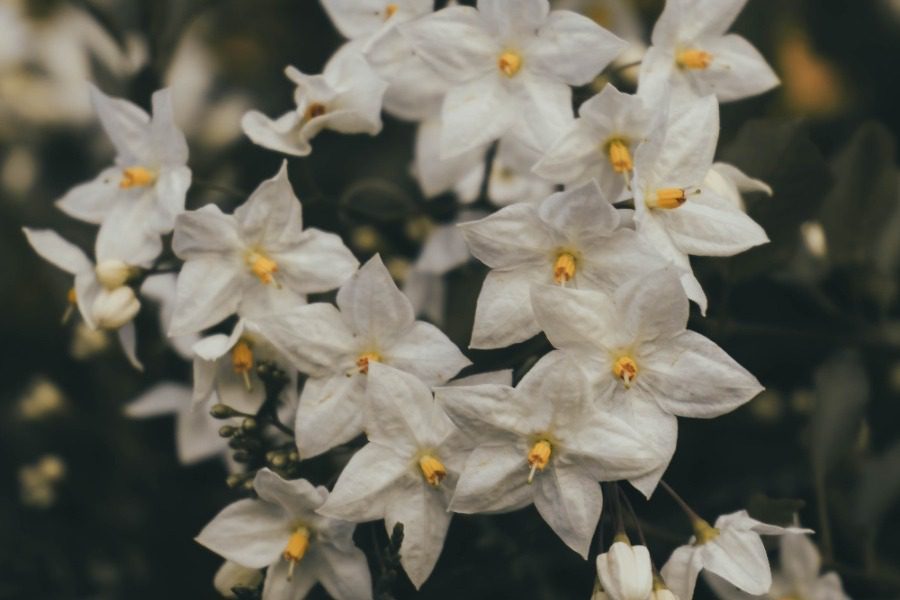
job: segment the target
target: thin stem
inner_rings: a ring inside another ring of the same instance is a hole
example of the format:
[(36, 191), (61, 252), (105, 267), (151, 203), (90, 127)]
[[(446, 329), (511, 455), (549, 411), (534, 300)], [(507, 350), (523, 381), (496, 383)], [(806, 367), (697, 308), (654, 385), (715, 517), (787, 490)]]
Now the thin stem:
[(660, 484), (675, 501), (690, 519), (692, 523), (701, 519), (669, 484), (663, 480), (660, 480)]
[(642, 545), (646, 547), (648, 546), (639, 520), (633, 507), (623, 488), (617, 484), (616, 487), (620, 496), (630, 515), (638, 534), (638, 537)]
[(281, 431), (290, 436), (294, 436), (295, 432), (289, 427), (280, 421), (280, 420), (275, 412), (268, 415), (267, 416), (270, 424), (274, 426)]
[(611, 486), (613, 493), (612, 495), (613, 509), (615, 516), (616, 537), (625, 533), (624, 517), (620, 499), (619, 487), (618, 483), (612, 483)]

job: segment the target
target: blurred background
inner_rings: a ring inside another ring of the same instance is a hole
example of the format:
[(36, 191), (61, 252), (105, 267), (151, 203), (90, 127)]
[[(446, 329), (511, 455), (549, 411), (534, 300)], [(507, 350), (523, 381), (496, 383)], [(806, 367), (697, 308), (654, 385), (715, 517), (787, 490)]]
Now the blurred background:
[[(188, 196), (189, 209), (214, 201), (229, 211), (260, 181), (274, 174), (283, 157), (251, 145), (239, 130), (240, 116), (251, 107), (276, 115), (291, 108), (292, 87), (281, 71), (288, 64), (316, 74), (342, 40), (315, 0), (0, 0), (0, 393), (0, 599), (217, 598), (211, 579), (221, 560), (191, 540), (216, 511), (241, 495), (225, 485), (226, 467), (219, 459), (183, 467), (176, 456), (173, 418), (129, 419), (122, 407), (158, 381), (190, 382), (190, 366), (163, 344), (155, 310), (143, 310), (138, 320), (143, 375), (130, 368), (114, 341), (72, 320), (60, 326), (70, 277), (39, 259), (26, 243), (20, 227), (50, 227), (90, 251), (95, 229), (65, 217), (52, 205), (69, 187), (91, 178), (112, 160), (112, 150), (91, 112), (86, 81), (147, 108), (154, 89), (173, 87), (176, 113), (188, 137), (195, 183)], [(784, 523), (797, 511), (804, 525), (814, 528), (826, 568), (838, 571), (851, 598), (900, 599), (900, 279), (900, 208), (896, 147), (900, 125), (900, 3), (896, 0), (752, 0), (733, 28), (758, 46), (782, 78), (783, 86), (759, 98), (724, 106), (719, 157), (772, 185), (774, 197), (747, 197), (748, 211), (767, 231), (773, 243), (731, 259), (696, 260), (696, 272), (711, 298), (708, 317), (692, 316), (691, 327), (712, 338), (761, 380), (768, 391), (731, 415), (709, 422), (682, 420), (680, 443), (667, 480), (707, 519), (748, 506), (757, 518)], [(457, 218), (458, 204), (450, 194), (426, 201), (410, 175), (415, 125), (387, 118), (378, 138), (322, 133), (310, 158), (291, 161), (290, 173), (309, 225), (338, 232), (362, 260), (379, 251), (400, 283), (407, 278), (430, 231)], [(498, 517), (456, 517), (436, 570), (417, 598), (589, 598), (595, 571), (562, 544), (531, 509)], [(467, 347), (476, 298), (486, 269), (471, 260), (447, 272), (429, 313), (461, 348)], [(660, 493), (648, 503), (631, 494), (659, 566), (691, 530), (675, 505)], [(546, 346), (535, 339), (507, 350), (469, 353), (480, 369), (527, 368)], [(382, 577), (373, 550), (389, 543), (381, 523), (360, 526), (356, 537), (370, 556), (375, 579)], [(640, 17), (634, 37), (647, 39), (662, 2), (624, 0)], [(609, 0), (567, 2), (615, 30)], [(347, 457), (337, 455), (311, 467), (324, 483)], [(401, 573), (391, 588), (398, 599), (416, 596)], [(712, 597), (702, 584), (696, 597)]]

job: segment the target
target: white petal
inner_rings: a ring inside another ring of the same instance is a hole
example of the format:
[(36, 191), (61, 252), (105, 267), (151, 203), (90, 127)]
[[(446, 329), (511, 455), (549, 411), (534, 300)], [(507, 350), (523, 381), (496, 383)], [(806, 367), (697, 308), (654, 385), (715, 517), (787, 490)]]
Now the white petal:
[(546, 151), (558, 138), (560, 133), (574, 118), (572, 106), (572, 91), (569, 86), (556, 80), (523, 70), (511, 83), (512, 100), (511, 104), (517, 118), (516, 127), (512, 132), (528, 146), (539, 152)]
[(90, 223), (99, 224), (119, 201), (135, 195), (121, 189), (119, 185), (122, 178), (121, 168), (107, 168), (91, 181), (77, 185), (69, 190), (63, 197), (56, 201), (56, 207), (71, 217)]
[(545, 0), (478, 0), (477, 7), (481, 17), (489, 28), (493, 35), (504, 40), (530, 36), (546, 22), (550, 8), (549, 2)]
[(430, 198), (449, 191), (469, 173), (480, 168), (483, 174), (485, 148), (477, 147), (448, 159), (441, 158), (441, 142), (442, 120), (433, 117), (420, 123), (417, 133), (415, 145), (415, 174), (426, 197)]
[(478, 260), (495, 269), (511, 268), (539, 258), (544, 258), (553, 247), (554, 241), (544, 224), (540, 219), (534, 206), (523, 203), (508, 206), (489, 216), (479, 220), (460, 224), (459, 228), (471, 252)]
[(779, 85), (780, 80), (756, 48), (744, 38), (736, 34), (730, 34), (720, 38), (704, 43), (704, 49), (712, 54), (713, 60), (709, 67), (697, 75), (694, 80), (701, 94), (714, 93), (722, 103), (739, 100), (764, 93)]
[(568, 546), (587, 559), (590, 545), (602, 511), (603, 498), (600, 486), (597, 482), (584, 474), (576, 465), (558, 465), (550, 468), (536, 475), (534, 483), (535, 490), (534, 497), (535, 507), (544, 519)]
[(381, 519), (385, 514), (387, 503), (391, 501), (390, 491), (397, 486), (400, 479), (409, 475), (409, 459), (399, 455), (390, 448), (376, 443), (369, 443), (354, 454), (341, 473), (327, 501), (319, 510), (321, 514), (350, 521), (361, 522)]
[(608, 333), (614, 330), (617, 316), (612, 308), (611, 299), (605, 294), (595, 291), (573, 290), (549, 286), (534, 286), (531, 293), (532, 307), (538, 322), (550, 341), (556, 348), (594, 353), (601, 349)]
[(528, 474), (527, 449), (523, 445), (522, 449), (512, 445), (486, 445), (476, 448), (469, 456), (465, 468), (458, 481), (450, 506), (451, 511), (465, 514), (509, 512), (526, 506), (532, 502), (534, 488), (527, 483)]
[(106, 95), (92, 84), (91, 89), (91, 99), (104, 130), (114, 145), (119, 156), (119, 161), (125, 166), (137, 165), (147, 158), (149, 153), (149, 130), (150, 118), (143, 110), (134, 104), (123, 99), (113, 98)]
[(191, 398), (191, 390), (186, 386), (179, 384), (164, 382), (154, 386), (126, 405), (124, 409), (126, 415), (133, 418), (145, 418), (174, 413), (186, 406), (190, 406)]
[(283, 284), (299, 294), (321, 293), (336, 288), (348, 280), (359, 267), (359, 263), (338, 235), (321, 231), (317, 229), (307, 229), (296, 243), (288, 249), (272, 253), (272, 257), (278, 265), (278, 272), (283, 275)]
[(388, 346), (411, 327), (414, 322), (414, 310), (408, 299), (397, 287), (378, 254), (364, 264), (339, 290), (337, 296), (337, 305), (353, 332), (365, 342)]
[(385, 365), (375, 363), (370, 365), (366, 393), (366, 432), (370, 441), (393, 449), (402, 455), (413, 456), (423, 441), (429, 437), (433, 417), (436, 410), (441, 411), (435, 402), (428, 386), (415, 376)]
[(704, 565), (698, 548), (691, 545), (677, 547), (661, 570), (661, 574), (666, 584), (675, 594), (679, 598), (689, 599), (693, 597), (698, 574)]
[(167, 169), (162, 171), (155, 187), (158, 233), (167, 233), (173, 229), (176, 217), (185, 211), (186, 195), (192, 181), (192, 172), (187, 166), (182, 166), (172, 169)]
[(234, 251), (242, 245), (238, 236), (236, 223), (233, 216), (224, 214), (216, 205), (208, 204), (197, 210), (184, 213), (177, 216), (173, 240), (173, 250), (178, 257), (187, 260), (209, 254), (228, 254)]
[(296, 600), (305, 598), (317, 582), (320, 569), (318, 568), (321, 560), (317, 555), (316, 548), (313, 546), (295, 567), (292, 575), (289, 580), (289, 562), (279, 558), (267, 571), (263, 589), (262, 600)]
[(328, 378), (307, 380), (300, 398), (300, 402), (296, 417), (295, 429), (298, 448), (302, 459), (307, 459), (323, 453), (340, 444), (347, 442), (363, 432), (364, 397), (366, 381), (365, 377), (360, 375), (348, 376), (340, 373)]
[(731, 206), (727, 201), (716, 197), (709, 190), (689, 199), (683, 206), (663, 214), (663, 221), (674, 243), (681, 251), (692, 255), (715, 256), (731, 256), (769, 241), (765, 231), (745, 213), (740, 208)]
[(190, 390), (188, 390), (188, 396), (182, 405), (176, 421), (176, 446), (179, 462), (184, 465), (190, 465), (220, 455), (226, 454), (228, 450), (227, 442), (218, 433), (220, 424), (210, 416), (208, 409), (216, 400), (214, 399), (201, 409), (192, 410), (191, 405)]
[(283, 115), (276, 120), (272, 120), (259, 111), (249, 111), (241, 118), (241, 128), (253, 143), (268, 149), (300, 157), (309, 155), (312, 150), (307, 138), (300, 133), (301, 120), (296, 111), (291, 111)]
[[(441, 159), (449, 159), (485, 145), (499, 138), (512, 128), (517, 121), (518, 104), (510, 92), (500, 79), (501, 75), (492, 71), (477, 78), (451, 88), (445, 97), (442, 110)], [(529, 118), (538, 118), (537, 114)]]
[(430, 385), (437, 385), (447, 381), (471, 363), (458, 348), (440, 329), (428, 323), (418, 321), (399, 339), (389, 347), (385, 348), (384, 358), (387, 363), (397, 368), (415, 375)]
[(282, 352), (297, 369), (314, 377), (318, 377), (339, 371), (347, 367), (348, 358), (351, 363), (356, 358), (350, 356), (357, 345), (340, 312), (332, 305), (325, 303), (315, 303), (296, 308), (286, 313), (257, 318), (252, 321), (266, 340)]
[(480, 384), (468, 386), (449, 386), (435, 389), (435, 397), (458, 428), (478, 442), (489, 443), (512, 442), (518, 438), (519, 434), (527, 432), (528, 424), (521, 416), (520, 397), (511, 386), (493, 384)]
[(301, 203), (295, 195), (288, 177), (287, 162), (285, 159), (275, 177), (262, 182), (250, 196), (247, 201), (234, 211), (234, 217), (240, 229), (242, 238), (249, 244), (260, 244), (265, 242), (267, 247), (280, 247), (287, 244), (296, 243), (303, 227)]
[(727, 31), (748, 0), (669, 0), (657, 22), (652, 35), (653, 44), (671, 46), (681, 42), (689, 42), (701, 37), (713, 37), (722, 35)]
[(117, 336), (123, 351), (130, 364), (139, 371), (143, 371), (144, 368), (136, 353), (136, 348), (137, 342), (136, 335), (136, 329), (133, 321), (131, 321), (118, 328), (117, 332)]
[(760, 595), (767, 592), (772, 584), (771, 573), (767, 555), (759, 535), (753, 532), (722, 528), (717, 538), (701, 547), (704, 567), (747, 593)]
[(470, 347), (477, 349), (487, 349), (500, 348), (524, 341), (538, 334), (541, 330), (532, 312), (530, 293), (532, 285), (536, 283), (550, 283), (552, 267), (548, 260), (546, 265), (535, 265), (527, 264), (511, 270), (493, 270), (487, 276), (478, 297)]
[(239, 279), (236, 273), (222, 264), (220, 260), (211, 257), (189, 260), (183, 266), (178, 277), (176, 304), (175, 312), (169, 330), (169, 335), (180, 335), (199, 331), (215, 324), (232, 314), (237, 310), (240, 299)]
[(780, 541), (780, 559), (781, 569), (788, 579), (797, 582), (810, 582), (817, 580), (821, 564), (821, 558), (815, 544), (806, 535), (796, 534), (783, 535)]
[(235, 502), (226, 507), (209, 523), (205, 526), (196, 539), (199, 543), (227, 559), (251, 568), (263, 568), (273, 563), (279, 558), (291, 535), (289, 518), (280, 506), (262, 501), (246, 499)]
[(534, 167), (534, 173), (550, 181), (567, 184), (579, 183), (589, 178), (592, 172), (601, 158), (598, 149), (599, 142), (592, 128), (586, 126), (583, 119), (576, 119), (565, 129), (560, 134), (541, 159)]
[(134, 266), (149, 267), (162, 251), (162, 242), (159, 235), (148, 223), (153, 223), (156, 211), (153, 197), (148, 195), (136, 203), (119, 204), (109, 213), (99, 229), (95, 243), (95, 254), (98, 264), (108, 260), (120, 260)]
[(93, 270), (93, 265), (82, 250), (52, 230), (40, 230), (28, 228), (23, 228), (22, 230), (33, 249), (43, 258), (55, 266), (73, 275)]
[(261, 499), (267, 502), (281, 506), (289, 514), (293, 516), (307, 516), (319, 508), (323, 503), (327, 494), (325, 488), (313, 486), (310, 482), (304, 479), (298, 479), (286, 480), (267, 468), (263, 468), (258, 471), (254, 479), (254, 488)]
[(161, 165), (180, 167), (188, 162), (188, 146), (184, 134), (180, 131), (175, 122), (171, 89), (166, 88), (156, 91), (152, 97), (153, 117), (150, 126), (150, 143)]
[(478, 11), (470, 7), (456, 6), (444, 9), (433, 14), (400, 27), (400, 31), (411, 43), (416, 53), (443, 77), (451, 81), (462, 82), (471, 80), (483, 74), (496, 71), (496, 59), (500, 51), (498, 43), (492, 39), (485, 29)]
[(623, 335), (635, 340), (647, 341), (669, 338), (686, 330), (689, 313), (688, 299), (683, 291), (678, 271), (672, 267), (667, 267), (634, 278), (616, 291), (614, 296), (616, 305), (621, 315), (619, 326), (624, 331)]
[[(338, 600), (372, 600), (372, 582), (366, 555), (356, 547), (341, 549), (329, 545), (319, 546), (318, 576), (321, 583), (330, 596)], [(295, 594), (294, 598), (301, 597)]]

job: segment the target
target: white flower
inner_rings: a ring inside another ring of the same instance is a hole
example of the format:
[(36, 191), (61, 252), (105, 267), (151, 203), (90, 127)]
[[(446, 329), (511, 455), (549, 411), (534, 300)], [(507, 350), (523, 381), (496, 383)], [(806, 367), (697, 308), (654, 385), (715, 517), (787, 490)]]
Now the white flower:
[(226, 507), (196, 537), (199, 543), (227, 559), (250, 568), (268, 568), (262, 600), (303, 599), (317, 582), (322, 584), (328, 594), (338, 600), (367, 600), (372, 598), (371, 579), (365, 555), (352, 542), (353, 524), (321, 516), (315, 512), (327, 500), (328, 492), (324, 487), (315, 487), (306, 480), (284, 480), (268, 469), (261, 469), (256, 476), (253, 485), (260, 499), (240, 500)]
[(140, 289), (140, 295), (159, 304), (159, 323), (163, 339), (167, 342), (178, 355), (187, 360), (192, 360), (194, 356), (192, 346), (200, 340), (200, 336), (194, 333), (178, 336), (167, 336), (174, 313), (177, 288), (177, 275), (173, 273), (161, 273), (146, 277)]
[(703, 183), (703, 188), (708, 189), (741, 210), (746, 210), (742, 194), (747, 193), (763, 193), (769, 196), (773, 196), (773, 190), (765, 182), (748, 176), (735, 166), (726, 163), (718, 162), (713, 164), (711, 169), (707, 174)]
[(627, 193), (634, 165), (633, 161), (634, 153), (658, 122), (650, 108), (640, 96), (621, 93), (610, 83), (601, 92), (582, 104), (579, 110), (579, 115), (559, 137), (534, 167), (534, 172), (551, 181), (569, 185), (582, 183), (594, 179), (600, 184), (604, 197), (616, 203)]
[(399, 24), (429, 13), (433, 11), (434, 0), (321, 0), (322, 5), (335, 26), (344, 37), (350, 39), (366, 39), (375, 37)]
[(712, 418), (727, 413), (755, 397), (762, 389), (757, 380), (712, 341), (686, 328), (690, 306), (671, 267), (629, 280), (610, 295), (595, 291), (570, 290), (551, 286), (533, 286), (531, 300), (537, 321), (554, 347), (570, 352), (584, 367), (595, 386), (599, 407), (624, 420), (640, 433), (644, 442), (665, 457), (659, 469), (632, 483), (646, 495), (651, 494), (674, 451), (677, 438), (677, 417)]
[[(612, 62), (616, 66), (631, 65), (636, 62), (640, 62), (643, 55), (646, 50), (645, 27), (639, 14), (637, 5), (630, 0), (553, 0), (552, 7), (559, 9), (571, 10), (583, 14), (628, 42), (628, 47)], [(636, 83), (637, 79), (637, 69), (632, 67), (618, 71), (619, 75), (628, 77), (629, 81)]]
[(140, 303), (131, 287), (123, 286), (112, 289), (102, 289), (93, 300), (91, 307), (91, 312), (95, 323), (100, 329), (115, 330), (132, 321), (140, 309)]
[(714, 187), (705, 186), (704, 181), (710, 172), (719, 132), (718, 105), (713, 97), (709, 96), (680, 107), (673, 105), (665, 127), (658, 128), (636, 153), (634, 183), (635, 219), (638, 232), (653, 244), (662, 255), (686, 272), (682, 277), (685, 292), (706, 312), (706, 297), (692, 273), (688, 255), (715, 256), (731, 256), (768, 241), (765, 231), (728, 198), (720, 196)]
[(758, 595), (767, 593), (772, 585), (772, 576), (767, 556), (760, 535), (783, 535), (789, 533), (810, 533), (812, 531), (793, 527), (785, 528), (766, 524), (751, 518), (745, 510), (718, 517), (713, 528), (700, 519), (694, 523), (696, 535), (690, 539), (690, 544), (677, 548), (662, 569), (661, 573), (667, 585), (681, 598), (692, 598), (698, 574), (703, 569), (714, 573), (747, 593)]
[(544, 150), (572, 118), (570, 85), (585, 85), (623, 49), (625, 43), (586, 17), (565, 11), (550, 12), (548, 0), (479, 0), (477, 9), (463, 6), (450, 7), (400, 26), (400, 30), (411, 42), (415, 51), (443, 77), (452, 83), (443, 105), (441, 155), (446, 158), (466, 152), (512, 132), (537, 150)]
[(135, 213), (126, 219), (140, 228), (133, 233), (162, 234), (172, 230), (176, 216), (184, 210), (185, 197), (191, 182), (191, 170), (187, 167), (188, 147), (183, 134), (174, 123), (171, 94), (168, 89), (159, 90), (152, 96), (153, 112), (152, 119), (140, 108), (128, 101), (107, 96), (95, 87), (91, 87), (91, 97), (100, 122), (116, 150), (115, 166), (106, 169), (93, 181), (76, 186), (57, 202), (58, 207), (72, 217), (91, 223), (104, 223), (111, 213), (123, 210)]
[(596, 182), (590, 182), (580, 187), (554, 194), (537, 205), (520, 203), (505, 208), (481, 220), (459, 226), (474, 256), (492, 268), (483, 284), (476, 310), (471, 344), (472, 348), (499, 348), (523, 341), (539, 333), (540, 328), (531, 309), (530, 290), (533, 284), (554, 284), (582, 289), (598, 289), (610, 292), (629, 279), (665, 264), (662, 258), (632, 230), (621, 227), (620, 214), (602, 195)]
[(653, 573), (649, 551), (644, 545), (633, 546), (626, 540), (620, 540), (617, 535), (616, 541), (612, 544), (607, 552), (599, 555), (596, 561), (599, 579), (604, 589), (611, 600), (649, 600), (653, 585)]
[(414, 311), (410, 302), (396, 286), (380, 258), (376, 254), (338, 292), (335, 306), (324, 303), (311, 304), (281, 314), (256, 318), (254, 322), (260, 333), (288, 358), (300, 371), (309, 375), (302, 390), (295, 428), (298, 448), (303, 459), (315, 456), (351, 439), (363, 431), (363, 412), (368, 369), (371, 363), (380, 362), (415, 375), (430, 385), (444, 383), (470, 363), (453, 343), (435, 326), (415, 320)]
[(782, 600), (786, 599), (805, 600), (850, 600), (843, 589), (839, 575), (833, 571), (820, 575), (821, 558), (815, 544), (804, 534), (789, 533), (781, 536), (779, 557), (780, 569), (774, 573), (771, 589), (764, 595), (753, 595), (742, 591), (710, 571), (704, 571), (704, 577), (718, 597), (724, 600)]
[(359, 264), (337, 235), (314, 229), (303, 229), (300, 203), (294, 194), (287, 176), (286, 161), (275, 177), (262, 183), (244, 204), (236, 209), (233, 215), (224, 215), (217, 206), (211, 205), (179, 215), (173, 240), (173, 251), (185, 261), (178, 277), (176, 307), (169, 335), (195, 332), (215, 324), (235, 312), (244, 317), (260, 313), (267, 313), (305, 302), (305, 294), (326, 291), (341, 285), (356, 269)]
[(640, 73), (640, 87), (655, 98), (665, 93), (679, 99), (705, 96), (714, 93), (722, 103), (738, 100), (766, 92), (779, 84), (779, 79), (757, 50), (744, 38), (736, 34), (725, 34), (748, 0), (667, 0), (665, 8), (653, 30), (651, 47), (644, 56)]
[(250, 111), (242, 118), (242, 127), (246, 135), (255, 143), (268, 149), (296, 156), (307, 156), (313, 151), (309, 141), (325, 128), (346, 134), (366, 133), (374, 136), (382, 129), (381, 112), (382, 99), (387, 85), (371, 68), (361, 53), (359, 43), (349, 42), (338, 50), (326, 65), (321, 75), (306, 75), (290, 65), (284, 73), (297, 86), (294, 96), (296, 108), (273, 121), (258, 111)]
[(453, 422), (478, 445), (468, 457), (449, 509), (461, 513), (495, 513), (516, 510), (533, 503), (543, 518), (567, 545), (585, 558), (602, 510), (602, 493), (598, 482), (642, 475), (656, 467), (659, 458), (646, 449), (639, 433), (622, 421), (597, 411), (586, 379), (580, 368), (562, 353), (552, 353), (543, 358), (529, 371), (516, 388), (493, 384), (437, 388), (436, 396)]
[(397, 523), (403, 523), (404, 535), (400, 551), (401, 563), (417, 589), (422, 586), (432, 571), (441, 552), (452, 515), (447, 509), (459, 472), (465, 459), (465, 447), (455, 427), (434, 399), (428, 387), (415, 376), (375, 363), (370, 368), (366, 407), (366, 434), (370, 443), (355, 453), (341, 474), (328, 500), (318, 512), (329, 516), (359, 522), (384, 518), (389, 534)]
[(213, 584), (217, 592), (226, 598), (232, 600), (237, 599), (233, 592), (233, 588), (256, 588), (263, 580), (263, 575), (262, 570), (245, 567), (234, 562), (225, 560), (214, 576)]
[(156, 385), (125, 406), (125, 415), (134, 418), (152, 418), (171, 414), (175, 416), (176, 422), (175, 439), (178, 459), (185, 466), (218, 456), (226, 459), (228, 452), (227, 440), (218, 435), (218, 431), (223, 422), (212, 419), (208, 410), (219, 401), (212, 395), (202, 406), (195, 406), (192, 402), (192, 393), (189, 387), (174, 383), (164, 382)]

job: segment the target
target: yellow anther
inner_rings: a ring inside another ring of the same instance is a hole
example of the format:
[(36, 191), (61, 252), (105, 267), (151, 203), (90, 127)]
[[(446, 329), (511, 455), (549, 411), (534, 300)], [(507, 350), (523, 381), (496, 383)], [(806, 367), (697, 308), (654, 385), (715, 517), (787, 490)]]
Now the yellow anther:
[(430, 454), (425, 454), (418, 461), (420, 468), (426, 481), (433, 486), (438, 486), (447, 474), (444, 464), (437, 458)]
[(74, 287), (68, 290), (67, 295), (67, 305), (65, 309), (61, 320), (62, 324), (66, 324), (71, 317), (77, 305), (77, 295)]
[(518, 52), (512, 51), (505, 51), (500, 56), (498, 60), (498, 67), (506, 76), (511, 78), (517, 74), (521, 68), (522, 64), (522, 57)]
[(263, 284), (269, 284), (276, 280), (274, 275), (278, 270), (278, 266), (276, 262), (266, 255), (258, 251), (253, 251), (248, 254), (246, 260), (253, 274), (257, 276)]
[(695, 539), (694, 545), (703, 545), (717, 538), (720, 534), (719, 530), (712, 526), (706, 521), (700, 518), (694, 519), (692, 524), (694, 529)]
[(528, 478), (528, 484), (532, 483), (536, 471), (543, 471), (548, 464), (552, 453), (552, 445), (546, 440), (540, 440), (533, 445), (528, 454), (528, 463), (531, 468)]
[(562, 285), (574, 278), (576, 271), (576, 259), (574, 255), (568, 252), (561, 252), (557, 257), (554, 263), (554, 279), (556, 283)]
[(381, 362), (382, 356), (376, 352), (365, 352), (358, 357), (356, 363), (359, 372), (363, 374), (367, 374), (369, 369), (369, 362)]
[(145, 187), (153, 185), (156, 181), (158, 175), (155, 171), (139, 166), (125, 168), (122, 173), (122, 178), (119, 185), (121, 189), (126, 189), (134, 187)]
[(302, 526), (296, 529), (291, 536), (282, 554), (284, 560), (289, 561), (288, 580), (291, 580), (295, 566), (304, 556), (309, 548), (310, 540), (310, 532), (306, 527)]
[(627, 173), (633, 170), (633, 160), (627, 142), (620, 139), (612, 139), (607, 146), (609, 160), (615, 172), (620, 173)]
[(676, 63), (680, 68), (685, 69), (702, 70), (709, 67), (713, 59), (713, 55), (706, 51), (695, 49), (686, 49), (679, 52), (676, 57)]
[(622, 381), (625, 388), (629, 388), (638, 374), (638, 367), (634, 359), (629, 356), (621, 356), (614, 362), (612, 369), (614, 376)]
[(242, 375), (247, 390), (251, 392), (252, 388), (249, 374), (254, 365), (253, 355), (252, 351), (248, 343), (244, 340), (240, 340), (234, 347), (231, 352), (232, 364), (235, 373)]
[(687, 199), (687, 194), (685, 190), (681, 188), (662, 188), (655, 191), (655, 197), (648, 200), (647, 204), (650, 208), (671, 209), (675, 209), (683, 205)]
[(68, 290), (67, 295), (67, 301), (71, 304), (77, 304), (77, 294), (75, 288), (73, 287)]
[(398, 9), (398, 5), (394, 3), (389, 3), (385, 8), (385, 20), (387, 20), (394, 16)]
[(305, 112), (304, 116), (304, 120), (308, 121), (314, 118), (324, 115), (327, 111), (327, 107), (321, 103), (315, 102), (308, 106)]

